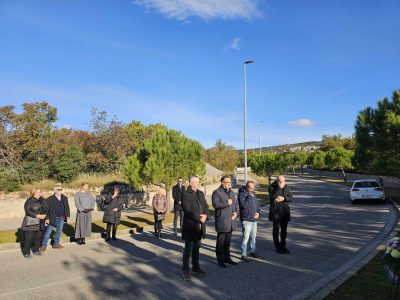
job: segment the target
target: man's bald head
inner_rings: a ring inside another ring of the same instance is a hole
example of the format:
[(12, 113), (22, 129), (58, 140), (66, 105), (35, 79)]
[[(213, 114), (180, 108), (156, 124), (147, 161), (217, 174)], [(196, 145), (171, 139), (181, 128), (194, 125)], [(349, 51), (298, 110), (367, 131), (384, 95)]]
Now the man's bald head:
[(283, 175), (279, 175), (281, 176), (278, 176), (277, 180), (281, 185), (285, 185), (285, 177)]

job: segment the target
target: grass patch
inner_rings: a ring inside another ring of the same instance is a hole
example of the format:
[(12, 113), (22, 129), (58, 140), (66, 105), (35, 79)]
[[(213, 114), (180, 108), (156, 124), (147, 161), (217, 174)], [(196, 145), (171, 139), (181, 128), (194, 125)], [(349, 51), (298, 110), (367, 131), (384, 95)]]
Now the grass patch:
[[(75, 189), (79, 189), (82, 182), (87, 182), (91, 188), (102, 187), (106, 184), (110, 182), (116, 181), (127, 182), (125, 178), (120, 174), (82, 174), (72, 181), (68, 183), (62, 183), (65, 188)], [(47, 179), (35, 182), (27, 184), (21, 186), (21, 191), (29, 191), (32, 189), (37, 187), (43, 190), (53, 190), (56, 181), (52, 179)]]
[[(147, 214), (143, 213), (132, 216), (127, 215), (122, 217), (119, 225), (118, 226), (118, 231), (133, 229), (143, 227), (150, 226), (154, 224), (154, 219), (153, 214)], [(20, 242), (23, 237), (23, 232), (16, 230), (9, 230), (5, 231), (0, 231), (0, 244), (3, 244)], [(75, 228), (75, 223), (65, 223), (61, 237), (74, 237)], [(106, 228), (106, 224), (101, 221), (103, 220), (98, 220), (92, 223), (92, 233), (100, 233), (105, 232)], [(173, 213), (169, 213), (165, 218), (164, 223), (171, 223), (173, 220)]]
[(325, 299), (327, 300), (340, 299), (377, 299), (388, 299), (391, 284), (386, 275), (381, 260), (382, 253), (379, 253), (366, 265), (363, 268), (335, 290), (328, 295)]
[(400, 205), (400, 189), (386, 187), (384, 188), (385, 190), (386, 196), (393, 200), (395, 202)]

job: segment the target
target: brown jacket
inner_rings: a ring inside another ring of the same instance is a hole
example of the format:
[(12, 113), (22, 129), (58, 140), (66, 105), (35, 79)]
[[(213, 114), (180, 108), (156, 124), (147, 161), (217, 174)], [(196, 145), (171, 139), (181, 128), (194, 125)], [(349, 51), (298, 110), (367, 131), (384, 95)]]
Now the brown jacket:
[(158, 194), (154, 195), (152, 202), (153, 209), (158, 212), (164, 212), (166, 209), (167, 204), (166, 197), (163, 195), (156, 195)]

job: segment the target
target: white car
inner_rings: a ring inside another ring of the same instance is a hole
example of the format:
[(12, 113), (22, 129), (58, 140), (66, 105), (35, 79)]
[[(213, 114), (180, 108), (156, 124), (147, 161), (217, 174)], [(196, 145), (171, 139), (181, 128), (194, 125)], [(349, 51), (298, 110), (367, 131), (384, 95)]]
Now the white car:
[(376, 179), (363, 179), (361, 180), (355, 180), (351, 188), (350, 192), (351, 202), (354, 203), (358, 201), (367, 200), (380, 200), (384, 202), (385, 200), (385, 194), (383, 189)]

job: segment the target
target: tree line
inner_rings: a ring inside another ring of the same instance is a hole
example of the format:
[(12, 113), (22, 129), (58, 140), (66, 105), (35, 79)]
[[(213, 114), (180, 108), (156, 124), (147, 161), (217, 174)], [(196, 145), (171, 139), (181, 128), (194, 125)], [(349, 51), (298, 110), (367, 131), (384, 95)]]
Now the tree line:
[(189, 176), (189, 174), (197, 174), (201, 175), (205, 173), (205, 150), (201, 144), (188, 138), (181, 133), (170, 129), (161, 124), (153, 124), (146, 126), (135, 120), (127, 124), (122, 123), (115, 117), (110, 118), (106, 112), (92, 109), (89, 130), (58, 128), (54, 125), (57, 120), (57, 108), (44, 101), (22, 104), (22, 113), (17, 113), (12, 105), (0, 107), (0, 190), (9, 191), (17, 190), (23, 184), (50, 178), (63, 182), (71, 181), (81, 173), (119, 173), (124, 175), (131, 184), (137, 188), (142, 184), (151, 183), (157, 183), (170, 185), (171, 178), (175, 179), (179, 176)]

